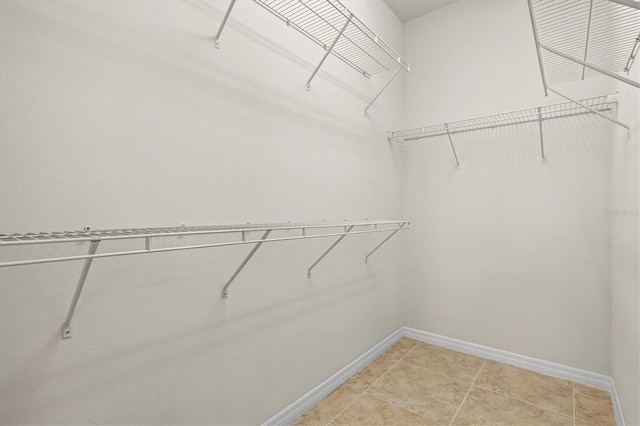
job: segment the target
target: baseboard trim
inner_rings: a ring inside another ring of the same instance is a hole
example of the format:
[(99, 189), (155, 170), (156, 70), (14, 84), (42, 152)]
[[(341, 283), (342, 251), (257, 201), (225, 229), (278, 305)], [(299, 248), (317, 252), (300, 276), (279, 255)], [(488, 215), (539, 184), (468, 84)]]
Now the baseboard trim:
[(293, 423), (335, 390), (371, 363), (377, 358), (388, 350), (404, 337), (402, 327), (389, 335), (341, 369), (306, 393), (267, 421), (262, 425), (289, 425)]
[(625, 422), (623, 413), (620, 401), (616, 390), (615, 385), (612, 377), (611, 379), (611, 393), (613, 404), (615, 414), (617, 423), (620, 426), (626, 426), (626, 422)]
[(357, 358), (309, 391), (264, 423), (262, 425), (288, 425), (293, 423), (335, 390), (389, 349), (404, 337), (410, 338), (427, 343), (534, 371), (550, 376), (568, 380), (609, 391), (612, 397), (617, 422), (619, 426), (625, 426), (623, 414), (614, 383), (612, 378), (601, 374), (538, 359), (439, 335), (407, 327), (402, 327), (393, 332)]
[(403, 336), (415, 339), (423, 342), (496, 361), (541, 373), (550, 376), (568, 380), (609, 391), (611, 395), (618, 426), (626, 426), (623, 414), (614, 383), (611, 377), (597, 373), (509, 352), (481, 345), (459, 340), (403, 326), (402, 332)]
[(403, 327), (403, 336), (446, 348), (492, 360), (530, 370), (543, 374), (580, 383), (589, 386), (611, 391), (612, 387), (611, 377), (597, 373), (539, 359), (513, 353), (477, 344), (451, 338), (406, 327)]

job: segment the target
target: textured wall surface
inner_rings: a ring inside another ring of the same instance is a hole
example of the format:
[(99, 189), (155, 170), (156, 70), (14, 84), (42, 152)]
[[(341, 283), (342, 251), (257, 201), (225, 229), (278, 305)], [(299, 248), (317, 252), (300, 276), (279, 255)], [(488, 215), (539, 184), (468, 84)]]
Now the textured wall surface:
[[(574, 118), (544, 121), (543, 130), (547, 164), (540, 165), (540, 142), (537, 122), (453, 136), (461, 167), (458, 171), (446, 136), (407, 143), (403, 147), (405, 179), (405, 215), (413, 220), (404, 255), (408, 326), (468, 341), (605, 374), (611, 374), (610, 220), (604, 215), (610, 201), (612, 124), (591, 114)], [(564, 101), (560, 97), (544, 96), (526, 1), (460, 1), (405, 24), (405, 53), (412, 61), (412, 73), (405, 79), (405, 126), (414, 127)], [(601, 78), (557, 88), (572, 96), (580, 98), (615, 92), (615, 85)]]
[[(1, 1), (0, 8), (0, 223), (1, 233), (108, 228), (330, 220), (399, 218), (401, 207), (397, 164), (383, 132), (400, 124), (401, 75), (363, 118), (363, 109), (388, 79), (387, 74), (367, 78), (330, 56), (307, 92), (304, 85), (324, 51), (252, 2), (238, 1), (222, 36), (220, 50), (214, 49), (213, 40), (228, 1), (185, 1), (135, 2), (127, 1)], [(310, 280), (305, 270), (333, 241), (329, 239), (264, 244), (233, 284), (227, 301), (220, 298), (222, 286), (252, 247), (243, 246), (95, 260), (74, 319), (74, 338), (63, 342), (59, 334), (82, 264), (77, 262), (0, 269), (0, 424), (254, 424), (264, 421), (403, 324), (398, 299), (397, 262), (400, 237), (394, 238), (365, 265), (363, 258), (385, 235), (367, 234), (345, 239), (316, 269)], [(345, 3), (393, 46), (401, 46), (402, 26), (382, 1), (352, 2)], [(64, 248), (39, 246), (19, 249), (31, 257), (64, 253)], [(68, 252), (85, 253), (87, 245), (69, 246)], [(0, 258), (8, 260), (18, 252), (3, 250)], [(133, 244), (113, 243), (112, 248), (133, 248)]]

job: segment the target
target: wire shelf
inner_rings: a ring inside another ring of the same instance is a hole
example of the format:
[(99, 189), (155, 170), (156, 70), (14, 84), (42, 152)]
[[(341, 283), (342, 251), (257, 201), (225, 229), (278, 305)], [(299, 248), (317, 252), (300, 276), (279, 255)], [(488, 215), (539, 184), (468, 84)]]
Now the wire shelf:
[[(0, 262), (0, 267), (8, 267), (77, 260), (85, 260), (61, 332), (62, 339), (72, 338), (72, 320), (93, 260), (99, 258), (207, 248), (247, 244), (253, 244), (252, 249), (228, 280), (222, 289), (222, 298), (228, 298), (229, 288), (235, 279), (263, 243), (269, 242), (329, 237), (339, 237), (307, 270), (307, 276), (311, 278), (311, 272), (347, 235), (382, 232), (391, 232), (387, 237), (365, 256), (365, 261), (399, 231), (409, 229), (409, 221), (371, 220), (359, 221), (287, 223), (228, 225), (181, 227), (119, 229), (110, 230), (53, 232), (0, 235), (0, 248), (4, 246), (13, 247), (18, 245), (82, 242), (88, 242), (88, 252), (83, 255), (67, 255), (34, 259), (23, 259)], [(240, 234), (237, 240), (212, 242), (187, 245), (179, 245), (152, 247), (153, 238), (221, 234), (228, 233)], [(104, 240), (121, 240), (124, 239), (143, 239), (144, 247), (122, 251), (108, 250), (98, 253), (98, 247)], [(272, 231), (296, 231), (300, 231), (299, 235), (271, 236)], [(261, 231), (262, 237), (254, 237), (255, 231)], [(307, 230), (315, 230), (311, 234), (307, 234)], [(247, 233), (253, 233), (250, 238)]]
[[(512, 111), (457, 121), (426, 126), (422, 127), (389, 132), (389, 138), (398, 141), (407, 141), (451, 134), (460, 133), (539, 121), (593, 113), (588, 109), (572, 101), (555, 104)], [(610, 112), (615, 110), (617, 102), (610, 99), (607, 95), (580, 100), (581, 103), (599, 112)]]
[[(78, 231), (49, 232), (17, 234), (0, 234), (0, 248), (8, 246), (40, 244), (84, 242), (135, 239), (147, 239), (169, 237), (236, 233), (243, 234), (241, 239), (236, 241), (206, 244), (202, 244), (202, 248), (207, 247), (241, 244), (255, 242), (246, 238), (246, 233), (258, 231), (274, 231), (295, 230), (302, 231), (303, 236), (280, 237), (270, 239), (266, 241), (278, 241), (336, 235), (335, 231), (311, 236), (305, 233), (309, 230), (323, 230), (332, 228), (357, 227), (368, 228), (361, 231), (353, 231), (352, 234), (389, 231), (408, 224), (406, 221), (390, 221), (382, 220), (372, 221), (359, 221), (282, 223), (264, 224), (220, 225), (212, 226), (189, 226), (153, 228), (142, 228)], [(177, 246), (173, 247), (152, 248), (147, 246), (144, 250), (134, 250), (130, 252), (117, 252), (75, 256), (0, 262), (0, 267), (27, 264), (44, 263), (131, 254), (137, 254), (147, 252), (181, 250), (188, 248), (197, 248), (201, 246)]]
[(342, 28), (347, 25), (330, 53), (335, 56), (359, 72), (368, 77), (374, 74), (394, 70), (400, 66), (409, 72), (410, 66), (398, 53), (382, 40), (368, 27), (354, 15), (338, 0), (253, 0), (258, 4), (325, 49), (329, 49), (332, 43), (338, 36)]
[(541, 55), (541, 64), (545, 85), (554, 85), (601, 75), (602, 73), (548, 50), (545, 46), (549, 47), (571, 57), (600, 68), (611, 73), (620, 73), (628, 70), (635, 59), (640, 41), (640, 0), (531, 0), (530, 4), (534, 29), (537, 33), (539, 54)]

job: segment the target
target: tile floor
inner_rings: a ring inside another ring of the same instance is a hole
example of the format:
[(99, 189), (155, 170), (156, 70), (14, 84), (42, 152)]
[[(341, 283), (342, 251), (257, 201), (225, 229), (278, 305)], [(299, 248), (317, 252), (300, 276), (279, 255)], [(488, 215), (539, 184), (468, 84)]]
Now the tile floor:
[(565, 380), (554, 378), (530, 371), (405, 338), (326, 398), (298, 421), (296, 425), (488, 425), (593, 425), (604, 426), (616, 424), (611, 398), (608, 392)]

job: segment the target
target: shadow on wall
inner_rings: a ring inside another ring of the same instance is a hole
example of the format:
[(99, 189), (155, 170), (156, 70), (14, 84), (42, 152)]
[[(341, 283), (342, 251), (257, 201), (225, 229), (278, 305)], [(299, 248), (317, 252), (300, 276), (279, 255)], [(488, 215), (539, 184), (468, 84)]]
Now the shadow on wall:
[[(139, 380), (142, 373), (152, 373), (167, 367), (170, 362), (184, 364), (208, 351), (220, 348), (230, 341), (224, 332), (227, 327), (234, 324), (244, 330), (240, 333), (234, 332), (234, 339), (239, 339), (261, 334), (267, 329), (308, 316), (342, 301), (361, 295), (363, 286), (372, 287), (368, 277), (361, 277), (354, 280), (343, 282), (329, 288), (324, 288), (294, 299), (230, 318), (226, 318), (189, 330), (185, 330), (144, 342), (117, 353), (110, 354), (109, 358), (118, 359), (118, 365), (128, 365), (121, 359), (128, 357), (150, 355), (147, 359), (156, 361), (138, 365), (134, 362), (127, 364), (135, 366), (128, 371), (119, 371), (117, 375), (109, 375), (110, 384), (114, 390), (128, 382)], [(5, 407), (0, 418), (2, 424), (13, 424), (24, 420), (24, 413), (29, 411), (30, 407), (46, 412), (53, 410), (58, 406), (74, 400), (95, 389), (104, 388), (104, 382), (92, 382), (58, 393), (55, 398), (38, 401), (38, 387), (44, 383), (63, 380), (68, 376), (82, 376), (83, 372), (94, 371), (104, 365), (105, 358), (97, 358), (90, 361), (74, 362), (73, 366), (54, 372), (48, 372), (48, 367), (58, 351), (60, 345), (71, 344), (60, 340), (59, 331), (57, 330), (38, 351), (32, 354), (24, 363), (29, 372), (19, 371), (20, 378), (15, 377), (4, 380), (0, 388), (0, 399)], [(162, 346), (162, 353), (171, 354), (157, 360), (150, 354), (157, 353)], [(224, 308), (225, 301), (219, 299), (217, 309)], [(30, 398), (24, 398), (25, 392), (29, 394)], [(331, 295), (329, 297), (317, 297), (321, 295)]]
[[(302, 104), (297, 97), (287, 96), (257, 75), (253, 80), (239, 79), (233, 68), (221, 65), (225, 53), (214, 48), (213, 39), (214, 29), (220, 19), (221, 12), (207, 4), (190, 1), (184, 3), (192, 9), (211, 18), (211, 33), (194, 35), (183, 31), (177, 35), (188, 36), (190, 39), (179, 39), (170, 44), (152, 37), (132, 26), (118, 25), (107, 16), (100, 16), (76, 3), (70, 8), (55, 8), (55, 4), (45, 8), (41, 2), (36, 7), (27, 3), (20, 5), (22, 12), (32, 15), (28, 20), (37, 21), (43, 32), (53, 25), (55, 30), (47, 33), (48, 44), (57, 44), (56, 49), (68, 51), (67, 60), (73, 60), (67, 65), (77, 70), (80, 74), (90, 66), (95, 67), (90, 71), (103, 73), (103, 79), (127, 78), (136, 80), (138, 92), (146, 92), (152, 97), (162, 96), (161, 102), (189, 105), (194, 109), (204, 108), (212, 114), (229, 112), (234, 106), (217, 101), (220, 97), (229, 98), (242, 95), (238, 105), (261, 105), (268, 99), (268, 108), (283, 117), (292, 116), (309, 119), (357, 138), (372, 139), (368, 126), (353, 126), (354, 117), (335, 114), (335, 110)], [(285, 59), (311, 72), (315, 65), (281, 47), (250, 28), (230, 18), (228, 26)], [(358, 91), (321, 70), (318, 75), (343, 91), (363, 101), (362, 109), (373, 97)], [(204, 88), (190, 93), (176, 85), (176, 79), (185, 83), (183, 87), (197, 87)], [(180, 44), (197, 45), (189, 50), (180, 48)], [(303, 80), (300, 84), (300, 93), (307, 95)], [(129, 66), (124, 69), (112, 65), (123, 62)], [(240, 115), (247, 115), (244, 108), (237, 111)], [(193, 54), (194, 50), (203, 52), (202, 56)], [(141, 72), (145, 72), (144, 77), (138, 78)], [(100, 63), (109, 65), (96, 67)], [(356, 116), (366, 122), (364, 118)]]

